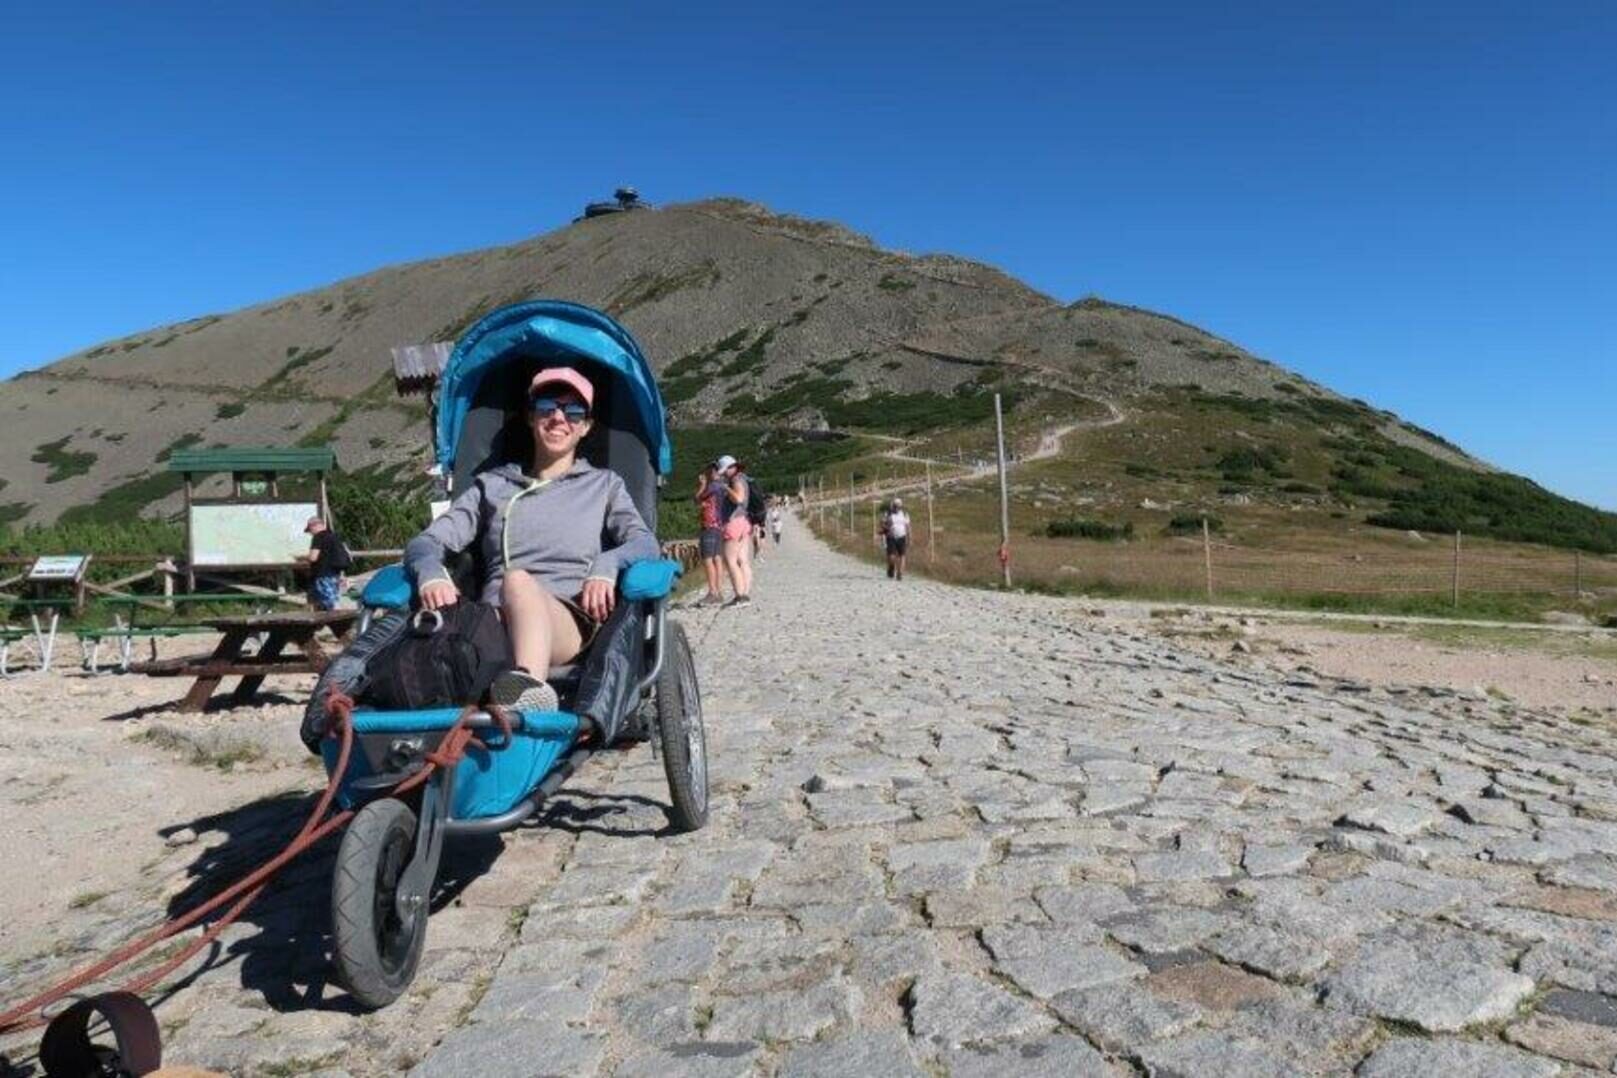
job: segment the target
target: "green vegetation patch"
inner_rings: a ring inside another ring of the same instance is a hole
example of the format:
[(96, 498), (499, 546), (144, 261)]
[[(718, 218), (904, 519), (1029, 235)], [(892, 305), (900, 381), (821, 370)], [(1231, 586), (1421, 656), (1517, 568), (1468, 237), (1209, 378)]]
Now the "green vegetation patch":
[(55, 483), (86, 474), (99, 458), (96, 453), (84, 451), (73, 451), (66, 448), (73, 436), (67, 435), (55, 441), (39, 444), (30, 458), (31, 462), (48, 465), (48, 471), (45, 480), (46, 484)]
[(1457, 531), (1508, 541), (1532, 542), (1605, 554), (1617, 553), (1617, 513), (1606, 512), (1557, 495), (1520, 476), (1469, 471), (1411, 448), (1389, 443), (1382, 450), (1388, 461), (1411, 485), (1386, 491), (1389, 508), (1368, 517), (1367, 523), (1394, 529), (1445, 532)]
[(1126, 522), (1120, 525), (1092, 519), (1074, 518), (1063, 518), (1049, 521), (1045, 527), (1045, 535), (1052, 538), (1076, 538), (1103, 541), (1116, 541), (1132, 539), (1134, 535), (1134, 526), (1132, 522)]
[(334, 519), (350, 549), (397, 548), (420, 532), (431, 516), (426, 484), (412, 477), (408, 464), (402, 463), (388, 466), (372, 465), (354, 471), (333, 473), (328, 476), (328, 495)]
[(774, 335), (775, 328), (770, 326), (732, 360), (718, 370), (719, 377), (734, 377), (755, 371), (763, 366), (766, 360), (765, 352)]
[(334, 344), (318, 348), (303, 349), (298, 346), (289, 346), (286, 351), (287, 362), (260, 385), (258, 390), (269, 390), (284, 384), (290, 376), (300, 369), (309, 365), (322, 358), (333, 351)]
[(216, 419), (225, 420), (231, 419), (244, 414), (248, 406), (242, 402), (226, 402), (218, 405), (215, 414)]
[[(118, 484), (100, 493), (94, 501), (68, 508), (58, 519), (58, 525), (115, 525), (136, 520), (152, 504), (180, 490), (183, 486), (183, 476), (178, 473), (160, 470)], [(179, 543), (173, 546), (157, 548), (163, 550), (178, 549)]]
[(653, 271), (644, 271), (631, 277), (622, 284), (607, 301), (606, 310), (615, 316), (621, 316), (641, 306), (657, 302), (687, 289), (709, 287), (718, 282), (722, 276), (716, 263), (711, 260), (704, 260), (697, 264), (672, 273), (660, 273)]
[(917, 285), (912, 281), (891, 273), (884, 273), (877, 283), (877, 288), (884, 291), (901, 293), (914, 289)]
[(837, 401), (842, 393), (853, 387), (853, 383), (842, 379), (814, 377), (793, 381), (761, 399), (752, 394), (742, 394), (730, 400), (724, 410), (727, 417), (747, 418), (784, 416), (811, 406), (823, 409)]
[(159, 464), (164, 463), (175, 453), (192, 447), (203, 442), (203, 436), (197, 432), (190, 432), (182, 435), (156, 454), (154, 462)]
[(1225, 451), (1216, 462), (1222, 477), (1228, 482), (1252, 482), (1261, 474), (1276, 478), (1289, 478), (1290, 473), (1284, 469), (1290, 453), (1282, 447), (1273, 445), (1235, 447)]
[(1196, 514), (1175, 514), (1164, 527), (1164, 534), (1178, 536), (1201, 534), (1204, 519), (1209, 532), (1215, 533), (1222, 532), (1224, 525), (1220, 518), (1210, 515), (1204, 516)]

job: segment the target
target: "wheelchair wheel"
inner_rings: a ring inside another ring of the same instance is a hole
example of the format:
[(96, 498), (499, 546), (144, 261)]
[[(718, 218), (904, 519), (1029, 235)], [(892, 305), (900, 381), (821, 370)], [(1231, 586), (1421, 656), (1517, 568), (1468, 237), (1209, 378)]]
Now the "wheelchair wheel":
[(344, 835), (336, 860), (331, 908), (339, 976), (356, 1000), (366, 1007), (379, 1008), (391, 1003), (408, 987), (416, 971), (424, 946), (427, 912), (424, 907), (401, 919), (395, 903), (400, 879), (414, 852), (417, 828), (415, 813), (401, 801), (388, 797), (367, 804), (357, 813)]
[(684, 629), (678, 623), (668, 622), (663, 630), (670, 635), (665, 645), (665, 660), (656, 685), (656, 698), (658, 733), (672, 802), (671, 821), (676, 830), (683, 832), (700, 829), (708, 819), (708, 791), (707, 756), (699, 690), (692, 656)]

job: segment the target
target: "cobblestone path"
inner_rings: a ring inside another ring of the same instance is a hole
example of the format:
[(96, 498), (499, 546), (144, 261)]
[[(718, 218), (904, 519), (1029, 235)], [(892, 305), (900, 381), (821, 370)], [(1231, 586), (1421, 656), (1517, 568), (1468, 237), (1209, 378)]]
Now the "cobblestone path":
[[(763, 566), (752, 608), (684, 614), (699, 660), (712, 756), (714, 819), (700, 834), (664, 835), (662, 767), (644, 746), (592, 761), (535, 828), (457, 850), (429, 930), (429, 953), (412, 994), (379, 1015), (353, 1015), (326, 979), (326, 862), (312, 860), (233, 936), (218, 962), (162, 1004), (172, 1059), (256, 1074), (469, 1076), (862, 1075), (1530, 1075), (1611, 1073), (1617, 1057), (1617, 772), (1608, 733), (1490, 704), (1243, 672), (1088, 616), (1074, 602), (969, 591), (912, 579), (899, 584), (808, 539), (799, 527)], [(239, 860), (292, 827), (290, 805), (248, 809), (229, 824)]]

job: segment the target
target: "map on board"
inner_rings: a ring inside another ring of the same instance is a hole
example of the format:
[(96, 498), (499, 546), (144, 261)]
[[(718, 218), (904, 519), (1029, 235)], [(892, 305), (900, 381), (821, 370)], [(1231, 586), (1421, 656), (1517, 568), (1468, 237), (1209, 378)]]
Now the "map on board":
[(304, 503), (230, 504), (196, 504), (191, 507), (189, 526), (193, 564), (200, 566), (290, 566), (309, 551), (310, 539), (303, 529), (309, 518), (320, 514), (318, 504)]

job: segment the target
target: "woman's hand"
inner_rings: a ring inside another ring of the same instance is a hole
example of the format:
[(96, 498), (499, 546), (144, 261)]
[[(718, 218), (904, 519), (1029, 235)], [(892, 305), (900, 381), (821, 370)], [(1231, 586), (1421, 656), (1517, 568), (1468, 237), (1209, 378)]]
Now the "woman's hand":
[(604, 622), (612, 611), (615, 601), (615, 587), (612, 582), (597, 578), (590, 578), (585, 581), (580, 596), (580, 605), (591, 618), (599, 622)]
[(420, 588), (420, 598), (422, 607), (427, 610), (436, 610), (453, 605), (460, 599), (458, 588), (451, 582), (442, 578), (428, 582)]

